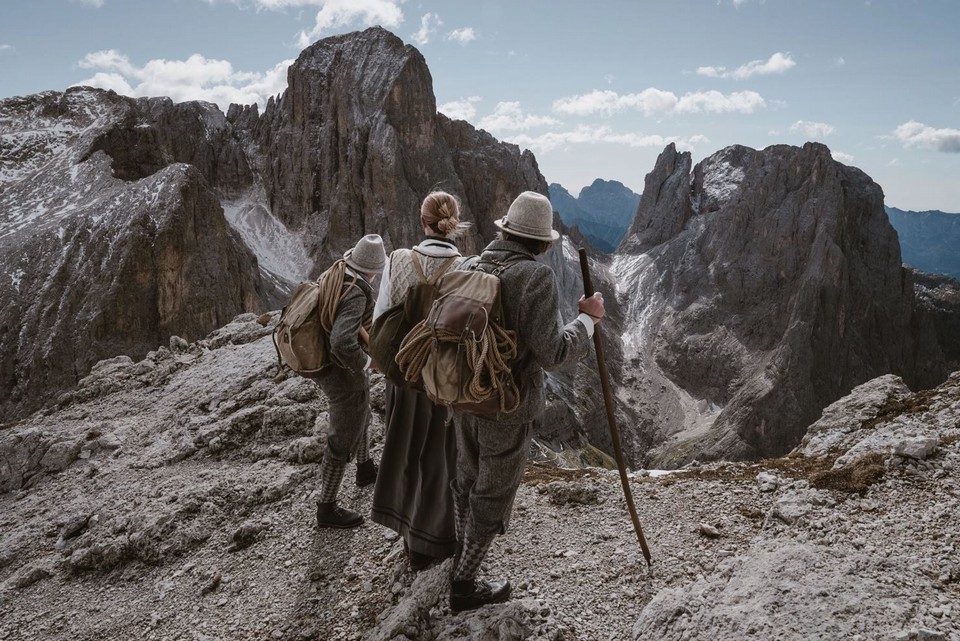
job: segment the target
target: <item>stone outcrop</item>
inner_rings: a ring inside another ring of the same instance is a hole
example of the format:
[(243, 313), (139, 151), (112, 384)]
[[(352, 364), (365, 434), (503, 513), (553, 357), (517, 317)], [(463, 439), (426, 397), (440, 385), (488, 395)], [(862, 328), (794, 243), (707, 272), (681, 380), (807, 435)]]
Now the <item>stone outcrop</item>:
[(865, 380), (884, 373), (898, 373), (914, 388), (932, 387), (945, 376), (944, 359), (931, 318), (916, 307), (911, 275), (902, 268), (897, 237), (884, 214), (881, 189), (861, 171), (833, 161), (826, 146), (811, 143), (802, 147), (774, 146), (760, 151), (738, 146), (725, 148), (692, 168), (689, 155), (668, 146), (648, 176), (635, 220), (611, 267), (629, 308), (623, 329), (627, 341), (623, 380), (635, 379), (633, 398), (647, 405), (639, 409), (650, 443), (658, 446), (649, 460), (674, 466), (694, 458), (750, 458), (781, 455), (796, 445), (822, 408)]

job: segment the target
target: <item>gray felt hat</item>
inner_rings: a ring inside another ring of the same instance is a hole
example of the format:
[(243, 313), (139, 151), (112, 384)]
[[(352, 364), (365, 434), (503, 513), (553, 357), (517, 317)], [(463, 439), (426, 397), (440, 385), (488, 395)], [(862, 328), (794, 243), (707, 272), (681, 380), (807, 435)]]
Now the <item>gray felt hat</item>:
[(510, 206), (505, 217), (493, 222), (497, 227), (513, 235), (533, 239), (547, 241), (553, 241), (559, 239), (559, 233), (552, 229), (553, 219), (553, 209), (549, 199), (538, 193), (530, 191), (525, 191), (518, 196)]
[(383, 273), (386, 259), (382, 238), (376, 234), (369, 234), (360, 239), (354, 247), (346, 252), (343, 256), (348, 266), (363, 273)]

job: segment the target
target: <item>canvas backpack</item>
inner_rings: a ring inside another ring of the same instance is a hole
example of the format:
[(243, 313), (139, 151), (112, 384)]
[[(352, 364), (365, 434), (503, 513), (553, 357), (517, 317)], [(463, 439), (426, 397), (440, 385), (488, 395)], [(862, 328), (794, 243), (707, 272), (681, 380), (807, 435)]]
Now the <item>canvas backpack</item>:
[[(301, 376), (313, 377), (333, 361), (330, 351), (329, 336), (336, 308), (352, 287), (360, 286), (358, 276), (354, 275), (350, 281), (346, 281), (343, 261), (338, 261), (315, 281), (301, 282), (282, 311), (273, 333), (273, 340), (280, 368), (286, 366)], [(325, 311), (327, 319), (323, 318)]]
[(439, 266), (432, 276), (427, 278), (416, 251), (411, 251), (411, 258), (419, 281), (409, 288), (403, 301), (388, 309), (375, 320), (369, 334), (369, 353), (385, 376), (396, 386), (423, 389), (418, 379), (410, 382), (406, 379), (396, 360), (402, 342), (414, 326), (426, 317), (433, 302), (437, 297), (437, 282), (460, 256), (453, 256)]
[(521, 256), (502, 262), (483, 259), (465, 262), (459, 269), (447, 273), (437, 281), (437, 295), (426, 318), (414, 326), (402, 342), (397, 358), (398, 364), (407, 381), (419, 381), (429, 398), (435, 403), (473, 414), (488, 415), (515, 411), (519, 405), (520, 393), (509, 364), (517, 355), (516, 332), (504, 328), (500, 292), (500, 276), (512, 265), (529, 258)]

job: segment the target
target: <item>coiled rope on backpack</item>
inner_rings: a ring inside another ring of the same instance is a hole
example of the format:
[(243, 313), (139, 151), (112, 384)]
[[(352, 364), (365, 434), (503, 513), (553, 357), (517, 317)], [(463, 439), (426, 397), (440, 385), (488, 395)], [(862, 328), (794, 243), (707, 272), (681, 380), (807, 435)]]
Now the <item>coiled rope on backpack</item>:
[[(516, 332), (502, 328), (493, 323), (488, 323), (479, 337), (474, 334), (462, 341), (466, 348), (464, 358), (472, 373), (465, 392), (468, 396), (465, 402), (481, 402), (498, 392), (500, 399), (500, 411), (506, 413), (516, 410), (520, 402), (519, 390), (512, 376), (508, 362), (516, 357), (518, 351)], [(408, 382), (414, 382), (419, 378), (435, 345), (441, 343), (461, 343), (461, 334), (447, 330), (433, 328), (424, 320), (417, 324), (404, 339), (396, 358), (397, 363)], [(508, 396), (515, 400), (510, 407), (506, 406)]]

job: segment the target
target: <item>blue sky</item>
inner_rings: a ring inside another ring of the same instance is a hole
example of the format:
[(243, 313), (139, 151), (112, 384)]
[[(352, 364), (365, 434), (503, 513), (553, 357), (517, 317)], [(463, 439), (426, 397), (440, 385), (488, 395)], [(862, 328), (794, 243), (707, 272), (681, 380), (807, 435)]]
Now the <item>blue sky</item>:
[(284, 89), (286, 68), (307, 42), (379, 23), (421, 50), (430, 66), (439, 109), (534, 151), (548, 182), (559, 182), (575, 194), (595, 178), (616, 179), (639, 192), (661, 148), (672, 140), (699, 160), (734, 142), (756, 148), (816, 140), (828, 145), (838, 160), (861, 168), (883, 187), (888, 206), (960, 212), (960, 3), (955, 0), (717, 0), (612, 1), (392, 0), (0, 0), (0, 98), (85, 83), (108, 87), (130, 95), (169, 95), (176, 100), (207, 99), (226, 107), (229, 102), (261, 102)]

